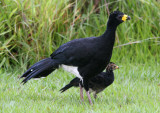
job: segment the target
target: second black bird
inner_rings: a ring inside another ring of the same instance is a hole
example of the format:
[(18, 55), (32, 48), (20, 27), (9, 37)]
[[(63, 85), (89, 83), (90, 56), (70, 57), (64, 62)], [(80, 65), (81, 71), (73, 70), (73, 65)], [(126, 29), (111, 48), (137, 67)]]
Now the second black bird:
[[(110, 62), (106, 68), (106, 72), (102, 72), (99, 74), (90, 79), (89, 84), (89, 88), (90, 92), (94, 92), (93, 93), (94, 98), (96, 98), (98, 93), (102, 91), (106, 88), (113, 83), (114, 79), (114, 75), (113, 70), (118, 69), (120, 68), (114, 63)], [(72, 81), (60, 90), (62, 92), (63, 92), (67, 90), (72, 87), (79, 87), (79, 86), (81, 83), (80, 79), (77, 77), (76, 77), (72, 80), (70, 80)], [(82, 93), (81, 91), (80, 93)], [(82, 96), (81, 98), (83, 98)]]

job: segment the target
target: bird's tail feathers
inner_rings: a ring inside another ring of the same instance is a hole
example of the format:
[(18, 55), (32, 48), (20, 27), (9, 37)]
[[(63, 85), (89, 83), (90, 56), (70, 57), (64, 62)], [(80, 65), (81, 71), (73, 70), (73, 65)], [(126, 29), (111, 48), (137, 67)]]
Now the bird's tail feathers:
[(26, 77), (25, 78), (22, 82), (24, 84), (29, 80), (32, 78), (39, 78), (48, 76), (49, 74), (59, 67), (59, 64), (54, 61), (56, 60), (49, 58), (45, 58), (47, 59), (44, 59), (36, 63), (27, 70), (20, 78)]
[(69, 84), (67, 85), (61, 89), (60, 88), (61, 93), (62, 93), (72, 87), (74, 85)]
[(72, 87), (79, 87), (80, 81), (81, 80), (77, 77), (75, 77), (75, 78), (71, 80), (69, 84), (68, 84), (60, 90), (61, 92), (62, 93)]

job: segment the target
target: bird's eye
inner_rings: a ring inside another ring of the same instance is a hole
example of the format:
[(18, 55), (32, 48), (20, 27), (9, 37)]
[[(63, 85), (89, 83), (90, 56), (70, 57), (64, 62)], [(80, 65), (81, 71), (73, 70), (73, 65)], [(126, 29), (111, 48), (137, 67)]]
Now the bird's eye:
[(119, 20), (122, 20), (122, 15), (118, 15), (116, 18)]
[(121, 19), (122, 19), (122, 15), (119, 15), (118, 18)]

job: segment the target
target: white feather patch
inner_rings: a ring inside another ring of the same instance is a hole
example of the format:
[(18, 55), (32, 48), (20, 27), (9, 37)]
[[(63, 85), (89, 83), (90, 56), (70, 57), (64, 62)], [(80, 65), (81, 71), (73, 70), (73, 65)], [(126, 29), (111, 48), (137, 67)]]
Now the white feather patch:
[(33, 78), (33, 80), (38, 80), (42, 78), (47, 78), (45, 77), (41, 77), (39, 78)]
[[(78, 67), (73, 66), (69, 66), (62, 64), (61, 66), (64, 70), (73, 74), (79, 78), (82, 80), (84, 80), (82, 78), (82, 75), (81, 77), (78, 71)], [(84, 81), (82, 81), (82, 82), (83, 82)]]

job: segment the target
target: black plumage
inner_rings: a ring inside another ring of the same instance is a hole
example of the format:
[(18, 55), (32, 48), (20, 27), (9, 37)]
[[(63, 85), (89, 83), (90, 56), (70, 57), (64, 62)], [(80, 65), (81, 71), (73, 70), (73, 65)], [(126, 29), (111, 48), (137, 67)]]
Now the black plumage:
[(44, 59), (36, 63), (27, 70), (20, 78), (25, 77), (25, 79), (21, 82), (25, 83), (32, 78), (38, 78), (47, 76), (49, 74), (60, 67), (62, 67), (66, 70), (74, 74), (78, 77), (82, 79), (84, 87), (87, 93), (87, 94), (90, 104), (92, 104), (91, 99), (89, 93), (88, 82), (91, 77), (93, 77), (103, 71), (107, 65), (110, 61), (112, 54), (113, 47), (115, 39), (115, 32), (118, 25), (126, 20), (130, 19), (130, 17), (119, 11), (114, 11), (116, 12), (111, 13), (107, 24), (107, 30), (101, 36), (97, 37), (82, 38), (73, 40), (64, 44), (51, 54), (49, 58)]
[[(106, 72), (102, 72), (99, 74), (93, 77), (89, 80), (89, 88), (90, 92), (93, 92), (94, 93), (94, 97), (96, 98), (98, 93), (102, 91), (113, 83), (114, 79), (114, 75), (113, 70), (120, 68), (115, 64), (111, 62), (110, 62), (106, 68)], [(70, 83), (63, 87), (60, 91), (63, 92), (67, 90), (72, 87), (79, 87), (79, 84), (81, 84), (81, 80), (77, 77), (76, 77), (70, 81)], [(82, 86), (83, 88), (83, 83)]]

